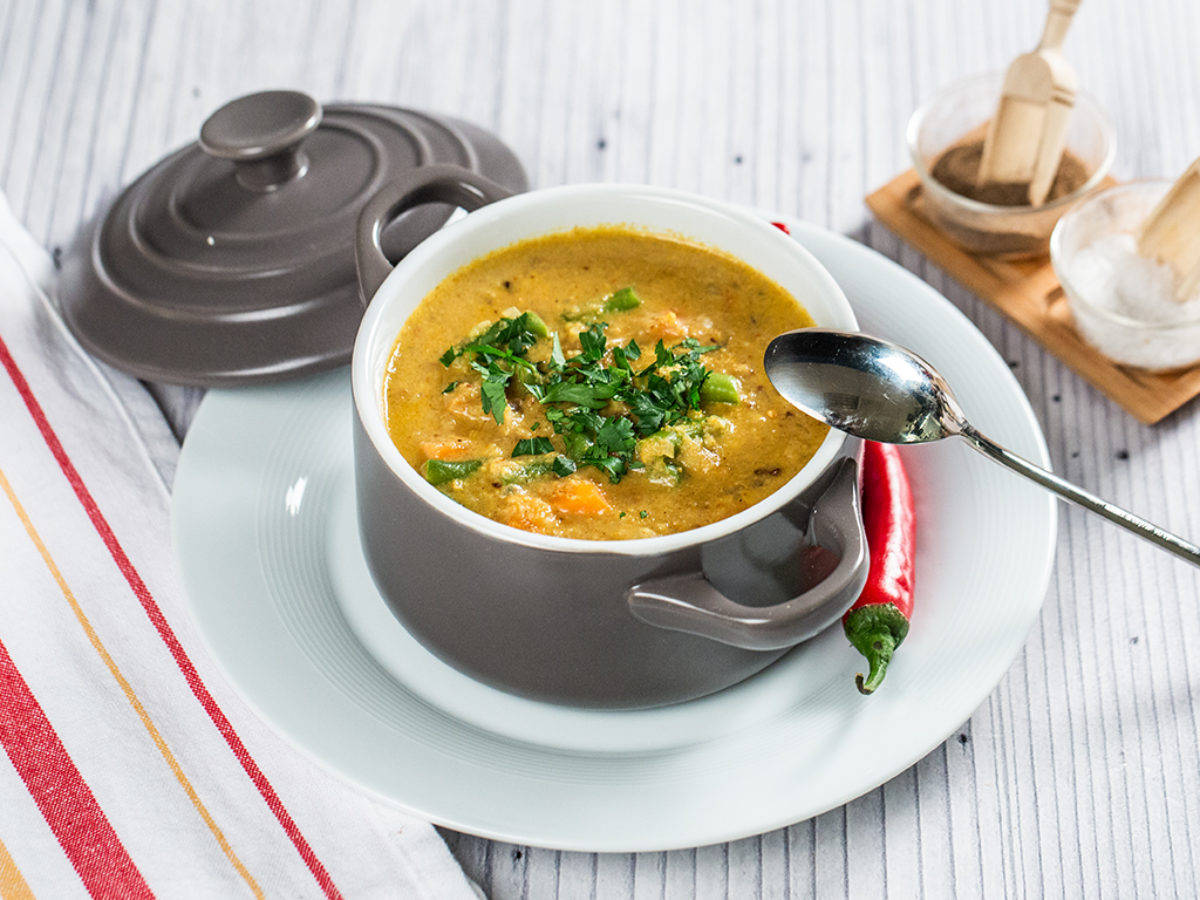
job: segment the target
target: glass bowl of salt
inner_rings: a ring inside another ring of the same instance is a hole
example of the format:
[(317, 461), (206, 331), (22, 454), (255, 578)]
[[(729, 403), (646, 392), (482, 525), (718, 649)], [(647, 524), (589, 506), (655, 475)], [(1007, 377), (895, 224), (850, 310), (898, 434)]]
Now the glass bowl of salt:
[(1200, 363), (1200, 293), (1187, 297), (1177, 297), (1179, 278), (1172, 267), (1140, 255), (1137, 248), (1138, 229), (1173, 183), (1166, 180), (1140, 180), (1113, 187), (1092, 196), (1061, 218), (1050, 239), (1051, 259), (1079, 332), (1087, 341), (1117, 363), (1155, 371), (1168, 371)]

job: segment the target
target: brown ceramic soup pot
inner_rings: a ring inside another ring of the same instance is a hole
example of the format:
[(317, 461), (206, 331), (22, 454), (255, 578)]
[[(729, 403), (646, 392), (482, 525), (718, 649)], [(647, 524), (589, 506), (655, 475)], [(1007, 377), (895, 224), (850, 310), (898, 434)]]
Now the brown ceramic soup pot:
[[(360, 286), (368, 307), (358, 333), (352, 363), (356, 489), (362, 545), (374, 580), (393, 612), (425, 646), (449, 664), (496, 687), (546, 701), (612, 708), (650, 707), (691, 699), (726, 688), (757, 672), (837, 620), (862, 589), (868, 560), (859, 507), (856, 440), (831, 431), (802, 471), (769, 497), (726, 519), (689, 531), (644, 539), (596, 541), (533, 534), (492, 521), (445, 497), (402, 457), (384, 426), (384, 373), (397, 336), (406, 319), (431, 290), (459, 267), (513, 242), (575, 227), (617, 223), (685, 236), (738, 257), (793, 293), (819, 325), (846, 330), (858, 328), (848, 302), (829, 274), (796, 242), (752, 215), (703, 197), (648, 186), (572, 185), (514, 195), (466, 169), (432, 165), (381, 191), (363, 210), (356, 237)], [(380, 249), (380, 235), (387, 222), (416, 203), (453, 202), (473, 212), (424, 240), (393, 269)], [(815, 544), (830, 552), (803, 550)]]

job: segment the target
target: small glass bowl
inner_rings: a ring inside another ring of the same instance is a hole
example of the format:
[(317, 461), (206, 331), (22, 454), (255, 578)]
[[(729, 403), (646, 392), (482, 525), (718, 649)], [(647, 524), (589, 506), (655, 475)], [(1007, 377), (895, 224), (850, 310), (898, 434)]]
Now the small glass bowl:
[(1050, 234), (1060, 217), (1081, 199), (1093, 191), (1108, 174), (1115, 156), (1115, 133), (1099, 104), (1089, 94), (1078, 92), (1068, 128), (1066, 147), (1079, 157), (1090, 173), (1086, 182), (1074, 193), (1036, 208), (999, 206), (976, 201), (955, 193), (932, 178), (931, 169), (941, 153), (973, 131), (981, 129), (994, 113), (1001, 94), (1003, 73), (996, 72), (972, 77), (953, 83), (915, 111), (908, 122), (906, 137), (911, 157), (923, 187), (929, 216), (951, 239), (972, 253), (1003, 259), (1019, 259), (1046, 255)]
[(1051, 260), (1078, 331), (1087, 341), (1115, 362), (1152, 371), (1171, 371), (1200, 363), (1200, 317), (1167, 322), (1136, 319), (1095, 304), (1070, 276), (1075, 255), (1100, 238), (1114, 233), (1134, 231), (1172, 185), (1169, 180), (1139, 180), (1112, 187), (1088, 199), (1063, 216), (1053, 231), (1050, 242)]

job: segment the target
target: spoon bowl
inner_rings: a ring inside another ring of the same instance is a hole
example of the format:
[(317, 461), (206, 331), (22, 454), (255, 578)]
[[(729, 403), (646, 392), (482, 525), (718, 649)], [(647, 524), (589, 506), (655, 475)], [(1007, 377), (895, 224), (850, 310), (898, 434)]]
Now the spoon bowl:
[(945, 379), (932, 366), (916, 354), (892, 342), (858, 333), (807, 327), (780, 335), (770, 342), (764, 354), (764, 369), (772, 384), (789, 403), (831, 427), (870, 441), (899, 444), (925, 443), (951, 437), (963, 437), (974, 450), (1069, 501), (1095, 513), (1200, 567), (1199, 547), (1046, 471), (989, 439), (969, 423)]
[(768, 345), (764, 359), (766, 373), (779, 393), (792, 405), (834, 428), (875, 442), (903, 444), (928, 442), (958, 434), (966, 420), (945, 379), (922, 358), (889, 341), (860, 334), (807, 327), (778, 336)]

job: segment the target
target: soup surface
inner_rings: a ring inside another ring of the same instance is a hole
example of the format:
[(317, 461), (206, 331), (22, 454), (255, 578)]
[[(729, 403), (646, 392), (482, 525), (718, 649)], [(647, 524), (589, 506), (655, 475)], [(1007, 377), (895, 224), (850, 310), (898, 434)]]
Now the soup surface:
[(489, 518), (527, 531), (583, 539), (631, 539), (684, 531), (727, 517), (768, 496), (797, 473), (818, 448), (828, 429), (794, 409), (777, 394), (763, 373), (762, 354), (771, 337), (813, 323), (798, 301), (774, 282), (733, 257), (687, 240), (618, 226), (571, 230), (517, 243), (468, 264), (439, 284), (409, 317), (396, 341), (385, 380), (386, 426), (404, 458), (449, 497)]

